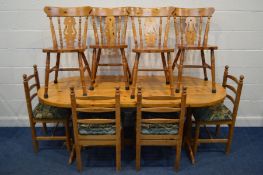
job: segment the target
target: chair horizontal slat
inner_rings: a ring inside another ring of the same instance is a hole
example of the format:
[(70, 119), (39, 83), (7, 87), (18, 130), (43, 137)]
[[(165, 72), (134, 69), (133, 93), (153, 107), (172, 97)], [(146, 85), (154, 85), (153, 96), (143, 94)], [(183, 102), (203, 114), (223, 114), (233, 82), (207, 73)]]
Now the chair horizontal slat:
[(146, 100), (180, 100), (181, 98), (181, 97), (167, 96), (147, 96), (149, 97), (144, 97), (141, 99)]
[(228, 78), (232, 80), (238, 84), (239, 83), (237, 78), (231, 75), (227, 75), (227, 79)]
[(105, 124), (114, 123), (117, 121), (114, 119), (79, 119), (78, 118), (77, 123), (86, 124)]
[(116, 98), (114, 97), (100, 96), (82, 96), (80, 97), (76, 97), (77, 100), (112, 100)]
[(88, 108), (76, 108), (76, 111), (81, 112), (90, 112), (94, 113), (109, 112), (114, 112), (115, 110), (115, 108), (104, 108), (100, 107), (102, 108), (96, 107), (92, 107)]
[(157, 103), (159, 102), (153, 103), (144, 103), (142, 104), (142, 108), (154, 108), (158, 107), (156, 108), (161, 107), (178, 107), (181, 105), (179, 103), (175, 103), (174, 101), (169, 102), (171, 103), (167, 102), (166, 102), (162, 104), (159, 103), (161, 102)]
[(178, 135), (141, 135), (140, 137), (141, 139), (150, 140), (158, 140), (165, 139), (163, 140), (168, 139), (166, 140), (178, 139)]
[(140, 141), (141, 145), (157, 146), (168, 146), (177, 145), (178, 141), (176, 140), (167, 140), (169, 139), (165, 140), (161, 140), (163, 139), (157, 140), (152, 139), (154, 140), (145, 140), (147, 139), (143, 140)]
[(90, 140), (86, 139), (88, 140), (79, 140), (78, 143), (79, 145), (86, 146), (112, 146), (116, 145), (116, 141), (114, 140), (105, 140), (107, 139), (103, 140)]
[(78, 139), (83, 140), (83, 141), (86, 140), (91, 140), (89, 141), (96, 140), (112, 140), (116, 139), (116, 135), (78, 135)]
[(36, 82), (34, 85), (33, 83), (30, 87), (29, 85), (29, 90), (30, 92), (33, 88), (37, 87), (37, 86)]
[(201, 143), (227, 143), (228, 139), (198, 139), (198, 141), (196, 142)]
[(34, 93), (34, 94), (30, 96), (30, 100), (32, 101), (35, 96), (36, 98), (37, 94), (38, 93)]
[(106, 16), (128, 16), (128, 9), (124, 7), (110, 8), (98, 8), (94, 7), (92, 10), (92, 11), (90, 15), (99, 16), (103, 16), (101, 17)]
[(156, 107), (154, 108), (142, 108), (141, 111), (144, 112), (179, 112), (182, 110), (180, 108), (176, 108), (162, 107)]
[(44, 8), (45, 13), (50, 17), (66, 17), (83, 16), (89, 16), (90, 12), (92, 8), (88, 6), (82, 7), (48, 7), (48, 6)]
[(33, 74), (29, 76), (28, 76), (26, 80), (27, 81), (31, 80), (34, 76), (35, 78), (35, 75)]
[(39, 140), (66, 140), (66, 136), (37, 136), (36, 139)]
[(178, 119), (168, 119), (160, 118), (156, 118), (154, 119), (142, 119), (142, 123), (156, 123), (154, 124), (159, 123), (179, 123), (180, 120)]
[(215, 9), (211, 7), (207, 8), (175, 8), (174, 13), (175, 16), (179, 16), (192, 17), (205, 16), (209, 17), (207, 16), (212, 16), (213, 12), (214, 14)]
[(235, 100), (234, 99), (231, 95), (227, 94), (226, 97), (234, 104), (235, 104)]
[(224, 86), (229, 89), (235, 93), (236, 94), (237, 94), (237, 90), (232, 86), (227, 84), (227, 85)]

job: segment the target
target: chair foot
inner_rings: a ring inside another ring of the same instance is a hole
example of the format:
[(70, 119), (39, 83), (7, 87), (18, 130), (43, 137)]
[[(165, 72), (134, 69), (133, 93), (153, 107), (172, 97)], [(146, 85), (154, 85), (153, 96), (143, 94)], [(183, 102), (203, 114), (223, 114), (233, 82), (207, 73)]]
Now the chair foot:
[(177, 89), (177, 87), (175, 92), (178, 93), (180, 92), (180, 89)]
[(208, 78), (206, 77), (205, 76), (204, 81), (208, 81)]
[(135, 95), (131, 95), (130, 97), (131, 99), (135, 99)]
[(124, 90), (129, 90), (129, 86), (128, 86), (124, 88), (126, 89)]
[(94, 90), (94, 86), (90, 86), (89, 89), (90, 90)]
[(56, 85), (58, 81), (56, 80), (54, 80), (54, 82)]
[(48, 98), (48, 94), (46, 92), (44, 95), (44, 98)]
[(216, 93), (216, 89), (212, 89), (212, 93)]

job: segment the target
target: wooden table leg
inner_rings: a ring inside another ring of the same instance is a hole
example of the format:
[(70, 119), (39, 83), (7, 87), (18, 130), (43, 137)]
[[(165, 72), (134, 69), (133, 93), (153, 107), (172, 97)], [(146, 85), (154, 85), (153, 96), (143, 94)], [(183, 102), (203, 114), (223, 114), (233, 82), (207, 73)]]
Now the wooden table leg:
[(185, 147), (188, 152), (190, 160), (191, 160), (192, 164), (195, 164), (195, 159), (192, 148), (192, 143), (191, 145), (192, 139), (192, 134), (191, 136), (192, 128), (192, 111), (190, 107), (187, 108), (186, 119), (185, 128), (184, 143)]

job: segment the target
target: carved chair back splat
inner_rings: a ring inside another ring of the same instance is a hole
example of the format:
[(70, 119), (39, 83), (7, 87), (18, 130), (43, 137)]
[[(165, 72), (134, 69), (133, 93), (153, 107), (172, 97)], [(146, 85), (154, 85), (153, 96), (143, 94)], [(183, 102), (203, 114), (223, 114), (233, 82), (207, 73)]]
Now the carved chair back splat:
[[(129, 83), (131, 76), (127, 60), (124, 49), (128, 47), (126, 43), (126, 35), (128, 19), (128, 9), (124, 7), (116, 8), (102, 8), (94, 7), (91, 12), (92, 20), (93, 31), (94, 31), (95, 44), (89, 46), (93, 49), (92, 64), (92, 79), (91, 84), (89, 89), (92, 90), (94, 89), (94, 85), (97, 73), (98, 66), (123, 66), (124, 75), (125, 83), (125, 89), (128, 90), (129, 88)], [(120, 49), (121, 55), (122, 63), (112, 63), (100, 64), (100, 60), (101, 54), (102, 49)]]
[[(58, 75), (58, 71), (79, 71), (80, 73), (81, 82), (83, 91), (83, 95), (87, 95), (86, 84), (84, 77), (84, 72), (87, 70), (90, 77), (91, 77), (91, 71), (88, 62), (84, 53), (87, 47), (86, 45), (87, 41), (88, 19), (91, 9), (91, 7), (88, 6), (84, 7), (45, 7), (44, 11), (49, 19), (50, 24), (50, 28), (53, 46), (50, 48), (46, 48), (42, 51), (47, 54), (46, 62), (45, 85), (45, 98), (48, 98), (48, 90), (49, 74), (55, 70), (55, 78), (54, 83), (57, 83)], [(79, 68), (60, 68), (60, 59), (61, 53), (66, 53), (68, 52), (74, 52), (78, 54), (78, 58)], [(56, 65), (50, 69), (50, 53), (56, 53)], [(85, 66), (82, 65), (84, 61)]]
[[(211, 18), (215, 10), (214, 8), (175, 8), (174, 15), (174, 23), (176, 42), (177, 53), (172, 67), (173, 71), (176, 66), (178, 69), (178, 77), (177, 81), (176, 92), (179, 92), (180, 87), (182, 80), (183, 68), (202, 68), (204, 73), (204, 80), (206, 81), (208, 80), (206, 68), (211, 69), (212, 87), (212, 92), (214, 93), (216, 92), (215, 83), (215, 61), (214, 52), (217, 48), (217, 46), (208, 46), (208, 36), (210, 25)], [(201, 56), (202, 65), (184, 65), (184, 59), (186, 50), (200, 50)], [(205, 55), (204, 50), (210, 50), (211, 56), (211, 65), (208, 65), (205, 60)], [(179, 65), (178, 63), (179, 60)]]
[[(168, 76), (172, 74), (172, 67), (171, 62), (170, 53), (174, 51), (174, 49), (168, 47), (168, 42), (170, 30), (170, 25), (174, 8), (172, 7), (150, 8), (144, 8), (131, 7), (129, 10), (129, 15), (132, 23), (132, 27), (134, 42), (134, 48), (131, 50), (136, 53), (136, 55), (133, 69), (131, 98), (135, 98), (135, 93), (137, 78), (138, 71), (164, 71), (166, 79), (166, 84), (170, 83), (171, 95), (174, 95), (173, 76)], [(138, 69), (139, 61), (141, 53), (160, 53), (162, 59), (163, 69)], [(166, 61), (165, 54), (167, 52), (167, 59)]]

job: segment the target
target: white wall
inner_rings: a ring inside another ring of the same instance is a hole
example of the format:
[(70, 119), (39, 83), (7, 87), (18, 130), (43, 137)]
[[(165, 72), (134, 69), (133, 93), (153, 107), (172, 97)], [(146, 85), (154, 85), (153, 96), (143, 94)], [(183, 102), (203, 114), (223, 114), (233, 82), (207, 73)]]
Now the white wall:
[[(263, 0), (183, 0), (179, 1), (173, 0), (151, 0), (136, 1), (124, 0), (103, 0), (89, 1), (77, 0), (71, 1), (59, 0), (55, 1), (51, 0), (0, 0), (0, 126), (24, 125), (27, 124), (27, 114), (22, 83), (22, 73), (32, 73), (32, 65), (37, 64), (40, 69), (40, 76), (42, 83), (44, 79), (44, 70), (45, 56), (40, 49), (51, 44), (49, 32), (49, 26), (48, 21), (43, 11), (43, 7), (47, 5), (58, 6), (77, 6), (86, 5), (106, 7), (123, 6), (135, 6), (152, 7), (169, 6), (192, 7), (205, 7), (210, 6), (215, 7), (216, 11), (211, 24), (210, 43), (218, 45), (219, 49), (216, 53), (216, 71), (217, 82), (221, 82), (222, 73), (225, 65), (229, 64), (231, 73), (235, 75), (245, 74), (245, 83), (240, 106), (238, 124), (245, 126), (253, 125), (256, 126), (263, 126), (263, 78), (262, 74), (263, 70)], [(132, 66), (134, 56), (128, 53), (130, 66)], [(195, 70), (186, 72), (197, 76), (202, 74)], [(63, 65), (75, 64), (67, 58)], [(116, 74), (119, 70), (111, 70)], [(128, 41), (132, 42), (130, 35)], [(142, 62), (149, 66), (148, 62)], [(90, 57), (90, 52), (87, 56)]]

